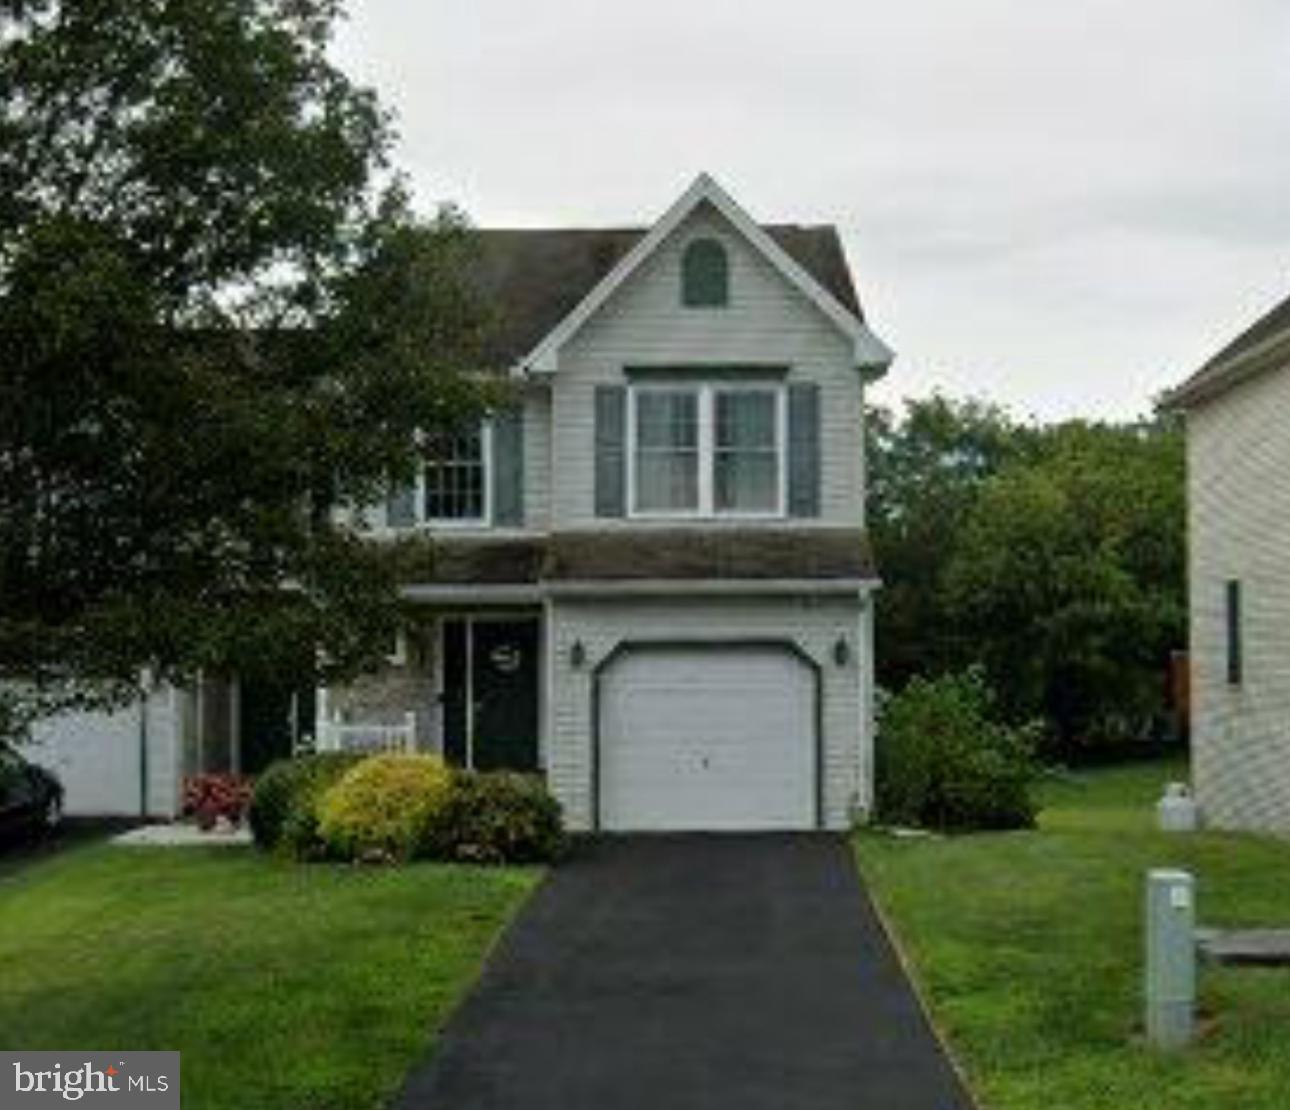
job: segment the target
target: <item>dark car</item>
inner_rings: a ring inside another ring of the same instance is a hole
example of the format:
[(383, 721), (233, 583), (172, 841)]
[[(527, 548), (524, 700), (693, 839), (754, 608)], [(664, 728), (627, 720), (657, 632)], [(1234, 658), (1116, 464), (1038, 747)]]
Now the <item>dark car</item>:
[(45, 835), (60, 823), (62, 815), (63, 787), (57, 778), (47, 770), (29, 762), (10, 749), (0, 746), (0, 844)]

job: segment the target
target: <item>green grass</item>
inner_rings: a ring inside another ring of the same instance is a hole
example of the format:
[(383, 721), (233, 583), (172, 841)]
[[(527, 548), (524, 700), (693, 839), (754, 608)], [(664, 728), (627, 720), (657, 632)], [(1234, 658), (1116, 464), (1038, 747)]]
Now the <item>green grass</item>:
[(873, 834), (858, 834), (855, 847), (862, 871), (913, 969), (939, 1026), (983, 1106), (995, 1110), (1081, 1110), (1094, 1107), (1173, 1110), (1225, 1108), (1281, 1110), (1290, 1103), (1290, 970), (1204, 969), (1200, 981), (1204, 1034), (1196, 1045), (1173, 1058), (1152, 1052), (1141, 1041), (1142, 883), (1151, 866), (1185, 866), (1197, 876), (1199, 922), (1208, 925), (1290, 924), (1290, 843), (1214, 832), (1174, 837), (1154, 831), (1151, 808), (1166, 780), (1186, 778), (1182, 765), (1157, 765), (1095, 772), (1045, 787), (1039, 831), (906, 841)]
[(76, 848), (0, 872), (0, 1040), (9, 1049), (180, 1050), (184, 1107), (200, 1110), (380, 1107), (424, 1054), (449, 1010), (477, 975), (486, 951), (540, 876), (537, 870), (469, 868), (420, 864), (397, 868), (297, 866), (238, 849), (124, 849), (100, 843)]

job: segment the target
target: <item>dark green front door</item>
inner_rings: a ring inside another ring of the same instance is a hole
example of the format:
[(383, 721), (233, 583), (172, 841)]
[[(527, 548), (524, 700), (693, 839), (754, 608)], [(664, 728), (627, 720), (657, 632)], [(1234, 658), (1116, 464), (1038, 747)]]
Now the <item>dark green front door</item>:
[(538, 677), (539, 623), (537, 619), (467, 618), (446, 622), (444, 630), (444, 667), (445, 753), (450, 762), (480, 770), (501, 769), (531, 771), (538, 767)]
[(259, 681), (244, 681), (240, 686), (239, 726), (241, 741), (240, 767), (243, 774), (258, 774), (274, 761), (290, 757), (300, 736), (313, 734), (315, 727), (315, 690), (309, 686)]

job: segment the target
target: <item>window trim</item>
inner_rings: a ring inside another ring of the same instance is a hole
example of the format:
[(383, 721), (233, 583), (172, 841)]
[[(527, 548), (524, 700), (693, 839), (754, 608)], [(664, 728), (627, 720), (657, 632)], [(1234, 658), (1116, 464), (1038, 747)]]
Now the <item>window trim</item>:
[[(640, 520), (777, 520), (787, 516), (788, 448), (787, 386), (784, 382), (759, 379), (743, 381), (657, 382), (628, 384), (625, 438), (627, 518)], [(637, 503), (637, 397), (646, 392), (691, 393), (698, 396), (698, 504), (692, 509), (639, 509)], [(714, 492), (716, 460), (715, 429), (716, 394), (736, 392), (770, 393), (774, 398), (775, 416), (777, 498), (775, 507), (768, 510), (716, 509)]]
[(493, 429), (491, 419), (485, 418), (479, 423), (483, 493), (482, 515), (473, 517), (434, 517), (426, 515), (426, 472), (429, 462), (425, 461), (417, 468), (415, 492), (416, 526), (430, 526), (443, 529), (474, 529), (490, 527), (493, 517)]

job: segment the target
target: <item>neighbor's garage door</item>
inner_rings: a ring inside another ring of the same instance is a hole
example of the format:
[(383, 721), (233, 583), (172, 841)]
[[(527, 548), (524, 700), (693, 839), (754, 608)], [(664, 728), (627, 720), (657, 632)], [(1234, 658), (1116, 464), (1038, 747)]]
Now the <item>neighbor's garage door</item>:
[(808, 829), (816, 826), (815, 675), (805, 661), (783, 647), (714, 647), (670, 648), (644, 647), (630, 649), (611, 662), (600, 677), (600, 826), (612, 830), (721, 830)]

